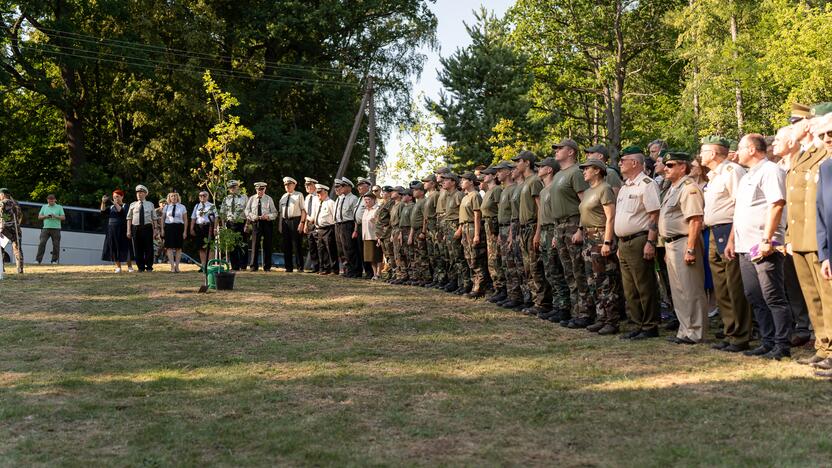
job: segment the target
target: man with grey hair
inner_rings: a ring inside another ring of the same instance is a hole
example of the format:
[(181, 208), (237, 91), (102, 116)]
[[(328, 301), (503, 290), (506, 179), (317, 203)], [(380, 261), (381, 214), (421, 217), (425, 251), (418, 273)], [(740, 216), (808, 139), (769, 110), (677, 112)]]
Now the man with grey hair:
[(651, 142), (650, 142), (648, 146), (649, 156), (652, 160), (656, 161), (658, 158), (662, 150), (667, 150), (667, 143), (663, 140), (657, 139)]

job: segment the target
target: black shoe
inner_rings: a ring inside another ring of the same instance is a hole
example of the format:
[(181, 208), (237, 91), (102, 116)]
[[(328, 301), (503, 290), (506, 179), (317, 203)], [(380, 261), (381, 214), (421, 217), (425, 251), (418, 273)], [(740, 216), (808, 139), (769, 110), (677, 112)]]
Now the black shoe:
[(606, 324), (596, 333), (603, 336), (616, 334), (619, 332), (619, 328), (616, 326), (610, 324)]
[(715, 334), (715, 338), (720, 340), (724, 340), (725, 339), (725, 335), (723, 331), (717, 331)]
[(575, 318), (568, 322), (567, 327), (571, 329), (582, 329), (592, 324), (592, 320), (588, 318)]
[(567, 326), (571, 323), (571, 319), (564, 319), (559, 322), (559, 323), (560, 326), (565, 327), (569, 327)]
[(745, 351), (749, 349), (749, 347), (748, 343), (743, 343), (745, 344), (730, 344), (727, 346), (721, 349), (721, 351), (732, 353), (737, 353)]
[(667, 341), (676, 344), (692, 345), (697, 344), (697, 342), (686, 337), (680, 338), (673, 336), (667, 338)]
[(811, 335), (804, 334), (795, 334), (791, 336), (790, 340), (790, 344), (794, 347), (799, 347), (804, 345), (811, 341)]
[(466, 292), (465, 288), (460, 288), (452, 292), (453, 294), (461, 296), (465, 294), (466, 294)]
[(665, 325), (665, 330), (670, 331), (677, 331), (680, 325), (679, 321), (675, 319), (674, 319), (670, 321)]
[(638, 336), (641, 332), (641, 330), (635, 330), (620, 336), (619, 338), (623, 340), (629, 340), (633, 339)]
[(816, 355), (816, 354), (806, 358), (799, 359), (796, 361), (798, 364), (805, 365), (811, 365), (822, 361), (826, 358)]
[(719, 350), (723, 350), (727, 347), (730, 346), (730, 343), (723, 341), (722, 341), (711, 346), (712, 349)]
[(499, 306), (507, 309), (512, 309), (521, 305), (523, 305), (521, 303), (511, 300), (506, 300), (508, 301), (503, 301)]
[(451, 282), (446, 285), (444, 289), (447, 292), (453, 292), (459, 289), (459, 284), (458, 286), (456, 282)]
[(586, 327), (587, 331), (595, 333), (602, 329), (605, 325), (603, 322), (596, 322)]
[(465, 293), (465, 297), (472, 299), (478, 299), (484, 297), (485, 294), (481, 291), (472, 291), (466, 294)]
[(754, 349), (746, 351), (743, 354), (746, 356), (761, 356), (767, 354), (773, 349), (762, 345)]
[(641, 340), (653, 338), (657, 338), (659, 336), (658, 331), (655, 327), (654, 329), (640, 331), (638, 335), (634, 336), (631, 340)]
[(501, 302), (507, 298), (507, 296), (506, 292), (501, 290), (501, 291), (496, 292), (495, 294), (488, 298), (488, 302), (495, 303)]
[(786, 347), (775, 346), (770, 352), (765, 354), (760, 357), (771, 360), (775, 360), (779, 361), (784, 358), (791, 358), (790, 349)]

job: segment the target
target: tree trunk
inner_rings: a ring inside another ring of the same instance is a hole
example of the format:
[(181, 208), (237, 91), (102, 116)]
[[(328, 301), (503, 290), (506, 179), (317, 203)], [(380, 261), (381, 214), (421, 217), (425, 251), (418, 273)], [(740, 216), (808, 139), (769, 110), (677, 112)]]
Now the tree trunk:
[(82, 121), (77, 109), (70, 109), (63, 112), (65, 124), (65, 130), (66, 140), (70, 155), (70, 165), (73, 175), (78, 175), (78, 171), (85, 162), (85, 147)]
[(609, 132), (609, 137), (611, 149), (610, 159), (613, 163), (617, 162), (619, 148), (621, 143), (622, 125), (622, 107), (625, 88), (626, 70), (626, 65), (624, 57), (624, 51), (625, 47), (621, 19), (623, 11), (622, 1), (616, 1), (616, 11), (614, 25), (614, 30), (616, 41), (615, 72), (615, 76), (614, 87), (612, 95), (612, 127)]
[[(742, 136), (744, 132), (744, 125), (743, 104), (742, 89), (741, 91), (739, 80), (735, 80), (736, 117), (737, 121), (738, 136)], [(730, 30), (733, 46), (733, 55), (734, 61), (736, 64), (738, 57), (738, 53), (736, 49), (737, 39), (737, 27), (736, 16), (732, 13), (730, 20)]]

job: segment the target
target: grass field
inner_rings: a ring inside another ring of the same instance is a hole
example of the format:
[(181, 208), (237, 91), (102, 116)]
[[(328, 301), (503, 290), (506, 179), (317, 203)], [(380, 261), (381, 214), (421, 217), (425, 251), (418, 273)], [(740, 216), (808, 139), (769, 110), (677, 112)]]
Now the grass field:
[(633, 343), (563, 328), (493, 306), (430, 290), (295, 273), (241, 273), (235, 291), (197, 295), (200, 278), (196, 272), (113, 275), (108, 268), (32, 267), (24, 276), (12, 275), (0, 282), (0, 465), (350, 465), (747, 466), (829, 466), (832, 455), (832, 431), (827, 420), (832, 406), (832, 382), (812, 378), (809, 369), (791, 362), (770, 362), (712, 351), (705, 345), (681, 348), (659, 340)]

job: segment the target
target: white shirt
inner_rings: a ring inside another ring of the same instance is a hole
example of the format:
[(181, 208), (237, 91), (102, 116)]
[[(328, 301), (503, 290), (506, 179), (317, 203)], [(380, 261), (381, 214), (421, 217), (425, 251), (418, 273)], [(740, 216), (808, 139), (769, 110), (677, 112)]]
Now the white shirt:
[(202, 202), (195, 205), (191, 216), (193, 220), (199, 225), (212, 223), (216, 218), (216, 210), (214, 206), (211, 202)]
[[(740, 181), (736, 195), (736, 208), (734, 214), (735, 251), (739, 253), (748, 253), (752, 247), (760, 243), (763, 239), (765, 226), (769, 218), (769, 210), (774, 203), (786, 200), (785, 189), (785, 172), (775, 163), (768, 160), (764, 160), (748, 170)], [(772, 240), (784, 245), (784, 237), (787, 216), (785, 206), (783, 214)]]
[(376, 215), (379, 207), (376, 203), (371, 209), (364, 209), (362, 216), (362, 220), (361, 227), (363, 240), (377, 240), (376, 231)]
[(314, 225), (315, 216), (320, 205), (320, 200), (316, 193), (312, 193), (306, 195), (304, 202), (303, 210), (307, 213), (307, 222)]
[(335, 223), (335, 215), (336, 203), (331, 199), (328, 198), (320, 203), (320, 205), (316, 213), (314, 218), (316, 227), (324, 227), (332, 225)]
[[(140, 224), (140, 211), (143, 207), (145, 225), (149, 224), (158, 219), (154, 204), (148, 201), (141, 202), (139, 201), (134, 201), (129, 206), (126, 218), (129, 224), (137, 226)], [(183, 212), (185, 209), (183, 205)]]
[(187, 209), (181, 202), (176, 204), (169, 204), (164, 207), (162, 213), (163, 219), (165, 224), (184, 224), (183, 214), (187, 214)]
[(272, 221), (276, 219), (278, 215), (277, 209), (274, 204), (272, 199), (269, 195), (265, 194), (261, 198), (256, 195), (250, 196), (245, 209), (246, 217), (251, 221), (258, 221), (258, 206), (260, 206), (260, 211), (261, 215), (267, 216), (267, 220)]
[(359, 201), (357, 196), (352, 193), (344, 195), (340, 195), (335, 203), (335, 222), (340, 223), (340, 222), (353, 221), (355, 220), (355, 208)]
[(658, 185), (644, 173), (639, 173), (638, 175), (624, 182), (617, 196), (614, 225), (615, 234), (620, 237), (629, 236), (649, 229), (650, 219), (648, 214), (657, 211), (661, 208)]
[(291, 194), (287, 193), (283, 194), (279, 202), (279, 212), (281, 217), (285, 219), (300, 217), (302, 213), (304, 200), (302, 194), (296, 191)]
[(735, 209), (735, 194), (741, 178), (746, 174), (746, 170), (736, 163), (725, 160), (708, 174), (709, 182), (703, 191), (705, 204), (704, 215), (704, 225), (711, 226), (732, 223)]

